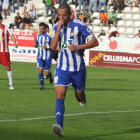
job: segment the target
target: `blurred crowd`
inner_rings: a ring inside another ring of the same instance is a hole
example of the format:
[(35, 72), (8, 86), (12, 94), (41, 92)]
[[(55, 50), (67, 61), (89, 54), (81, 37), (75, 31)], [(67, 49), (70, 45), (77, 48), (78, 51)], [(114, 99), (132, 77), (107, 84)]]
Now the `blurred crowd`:
[[(109, 5), (109, 0), (71, 0), (71, 4), (77, 7), (74, 7), (76, 8), (71, 7), (71, 19), (75, 19), (79, 20), (83, 22), (87, 25), (92, 25), (92, 23), (91, 16), (95, 13), (99, 13), (99, 17), (97, 17), (99, 20), (98, 26), (101, 26), (99, 25), (110, 27), (110, 25), (114, 25), (112, 26), (116, 27), (117, 18), (117, 14), (121, 13), (124, 8), (129, 5), (130, 5), (131, 9), (133, 6), (137, 7), (139, 3), (140, 0), (112, 0), (110, 4)], [(20, 29), (22, 29), (26, 26), (24, 25), (27, 24), (32, 25), (38, 17), (37, 14), (37, 6), (31, 3), (30, 8), (27, 8), (25, 5), (23, 11), (21, 14), (18, 12), (12, 23), (8, 26), (11, 28), (15, 26)], [(56, 4), (66, 3), (68, 0), (42, 0), (46, 8), (46, 15), (45, 13), (46, 18), (50, 17), (49, 18), (48, 20), (51, 25), (52, 23), (52, 26), (59, 20), (57, 16), (57, 10), (55, 7)], [(27, 3), (27, 0), (0, 0), (0, 7), (1, 13), (5, 16), (9, 15), (9, 7), (14, 7), (14, 9), (24, 5), (24, 3)], [(107, 13), (107, 8), (108, 6), (113, 8), (111, 8), (109, 13)], [(128, 3), (128, 5), (124, 5), (127, 3)]]

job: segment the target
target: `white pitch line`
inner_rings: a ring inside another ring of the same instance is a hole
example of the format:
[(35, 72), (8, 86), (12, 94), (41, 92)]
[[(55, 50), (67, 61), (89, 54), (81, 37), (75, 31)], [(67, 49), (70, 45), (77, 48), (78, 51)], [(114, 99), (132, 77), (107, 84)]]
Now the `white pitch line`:
[[(116, 111), (102, 112), (87, 112), (83, 113), (69, 114), (63, 115), (66, 116), (76, 116), (90, 114), (105, 114), (118, 113), (129, 113), (136, 112), (140, 112), (140, 110), (128, 110), (124, 111)], [(55, 116), (45, 116), (47, 117), (42, 117), (32, 118), (28, 118), (22, 119), (16, 120), (18, 119), (12, 120), (0, 120), (0, 122), (10, 122), (23, 121), (37, 120), (42, 119), (55, 118)]]

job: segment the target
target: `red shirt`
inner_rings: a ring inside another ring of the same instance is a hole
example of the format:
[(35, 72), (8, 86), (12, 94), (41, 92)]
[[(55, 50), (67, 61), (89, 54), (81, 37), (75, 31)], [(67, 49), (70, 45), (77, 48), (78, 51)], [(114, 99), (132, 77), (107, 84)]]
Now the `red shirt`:
[(11, 30), (6, 26), (2, 24), (0, 28), (0, 52), (9, 52), (8, 46), (9, 40), (9, 36), (13, 34)]
[(114, 31), (110, 33), (109, 38), (113, 36), (113, 34), (111, 33), (115, 32), (116, 34), (120, 34), (116, 31)]

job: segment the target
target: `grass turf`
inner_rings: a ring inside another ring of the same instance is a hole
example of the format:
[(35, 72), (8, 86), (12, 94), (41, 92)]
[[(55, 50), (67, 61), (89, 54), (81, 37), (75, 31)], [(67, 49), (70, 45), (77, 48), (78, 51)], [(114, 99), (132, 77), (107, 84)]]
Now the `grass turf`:
[[(133, 111), (134, 110), (140, 110), (140, 89), (139, 82), (140, 84), (139, 70), (111, 68), (91, 67), (87, 67), (87, 81), (86, 86), (87, 102), (87, 106), (83, 109), (76, 100), (74, 95), (74, 91), (72, 87), (68, 87), (67, 96), (65, 102), (65, 114), (76, 114), (78, 115), (72, 116), (66, 116), (64, 120), (64, 133), (65, 135), (64, 140), (140, 140), (140, 111)], [(55, 104), (55, 93), (53, 85), (50, 85), (48, 80), (45, 80), (45, 91), (39, 91), (40, 87), (38, 77), (38, 71), (36, 68), (36, 63), (32, 63), (12, 62), (12, 68), (14, 76), (14, 84), (15, 90), (9, 90), (8, 85), (7, 73), (4, 67), (0, 66), (0, 140), (56, 140), (61, 139), (52, 132), (51, 128), (55, 121), (55, 117), (49, 118), (44, 118), (33, 120), (27, 120), (21, 121), (21, 119), (54, 116)], [(79, 115), (77, 113), (85, 113), (87, 112), (100, 112), (96, 113)], [(53, 65), (51, 70), (54, 74), (55, 65)], [(109, 112), (111, 111), (121, 111), (123, 112)], [(124, 112), (124, 111), (133, 110), (130, 112)], [(18, 121), (8, 121), (9, 120), (20, 120)], [(7, 121), (1, 121), (6, 119)]]

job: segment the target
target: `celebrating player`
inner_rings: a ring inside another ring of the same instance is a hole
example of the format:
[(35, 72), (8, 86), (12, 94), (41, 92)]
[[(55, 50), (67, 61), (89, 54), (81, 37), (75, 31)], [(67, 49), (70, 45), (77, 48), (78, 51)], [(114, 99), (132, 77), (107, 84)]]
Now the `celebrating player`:
[(18, 47), (16, 43), (16, 39), (10, 29), (6, 26), (2, 24), (2, 20), (3, 20), (2, 16), (0, 14), (0, 64), (4, 66), (5, 66), (6, 70), (7, 70), (7, 74), (9, 79), (9, 89), (14, 89), (13, 82), (13, 75), (10, 64), (11, 64), (10, 59), (10, 57), (8, 45), (9, 41), (9, 35), (13, 41), (14, 45), (16, 48)]
[[(71, 13), (70, 8), (68, 4), (63, 4), (59, 6), (58, 11), (59, 22), (54, 26), (54, 35), (53, 39), (51, 43), (51, 49), (54, 50), (56, 49), (58, 42), (60, 46), (60, 48), (58, 56), (58, 60), (55, 75), (54, 83), (56, 95), (56, 105), (55, 110), (56, 120), (57, 124), (54, 124), (52, 127), (53, 131), (60, 137), (64, 136), (63, 130), (63, 126), (64, 106), (64, 101), (66, 94), (67, 88), (70, 84), (74, 87), (77, 100), (79, 101), (81, 106), (84, 107), (86, 104), (85, 86), (86, 70), (84, 61), (83, 56), (84, 50), (87, 49), (95, 47), (99, 44), (97, 40), (92, 32), (89, 27), (88, 27), (82, 22), (78, 20), (76, 20), (70, 19)], [(85, 39), (86, 39), (90, 42), (85, 43)]]
[(45, 74), (49, 77), (50, 81), (50, 85), (51, 84), (53, 83), (52, 75), (50, 71), (52, 58), (51, 56), (51, 52), (50, 45), (52, 40), (52, 36), (49, 34), (45, 32), (45, 26), (46, 28), (45, 22), (44, 24), (43, 22), (39, 24), (39, 29), (40, 35), (39, 33), (36, 37), (35, 47), (38, 47), (37, 63), (37, 65), (38, 69), (39, 67), (39, 79), (41, 87), (40, 90), (45, 90), (44, 86), (43, 71), (43, 67), (45, 70)]

